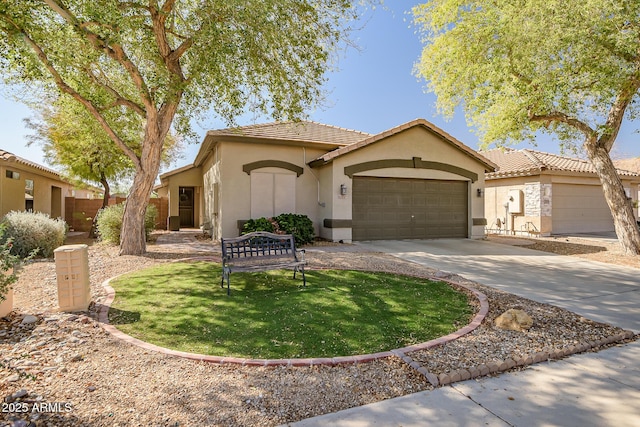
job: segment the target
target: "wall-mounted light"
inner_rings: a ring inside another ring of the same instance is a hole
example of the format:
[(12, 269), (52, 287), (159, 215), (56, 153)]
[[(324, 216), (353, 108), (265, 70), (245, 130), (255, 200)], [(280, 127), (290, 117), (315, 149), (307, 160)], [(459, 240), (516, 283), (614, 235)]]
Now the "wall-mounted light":
[(478, 188), (477, 191), (477, 197), (482, 197), (483, 191), (482, 189)]
[(341, 184), (340, 187), (340, 195), (347, 195), (347, 188), (346, 184)]

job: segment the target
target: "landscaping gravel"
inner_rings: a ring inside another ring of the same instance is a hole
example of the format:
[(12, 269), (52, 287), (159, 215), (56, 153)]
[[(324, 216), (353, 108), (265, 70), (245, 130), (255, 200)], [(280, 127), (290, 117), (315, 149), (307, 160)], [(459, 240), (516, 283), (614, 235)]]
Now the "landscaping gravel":
[[(354, 246), (315, 246), (306, 252), (311, 268), (352, 268), (395, 272), (423, 277), (439, 277), (478, 289), (487, 296), (490, 308), (486, 319), (475, 331), (446, 345), (407, 354), (414, 366), (397, 356), (362, 364), (302, 367), (265, 367), (211, 364), (178, 358), (143, 349), (116, 339), (104, 330), (94, 317), (106, 297), (101, 283), (115, 275), (189, 256), (215, 255), (217, 248), (213, 242), (195, 239), (193, 235), (179, 234), (181, 240), (162, 245), (164, 234), (144, 257), (118, 256), (116, 248), (94, 245), (89, 248), (92, 303), (90, 311), (81, 313), (58, 313), (55, 271), (53, 260), (35, 262), (25, 266), (15, 287), (14, 311), (8, 318), (0, 319), (0, 426), (196, 426), (272, 426), (433, 388), (433, 381), (414, 368), (417, 364), (442, 380), (456, 372), (507, 360), (522, 360), (555, 349), (577, 349), (585, 342), (603, 346), (607, 338), (624, 332), (618, 328), (593, 322), (562, 309), (524, 299), (468, 281), (458, 276), (444, 276), (439, 272), (402, 261), (385, 254), (359, 252)], [(493, 319), (509, 308), (522, 308), (534, 318), (534, 326), (527, 332), (504, 331), (493, 327)], [(212, 286), (218, 286), (217, 278), (212, 278)]]

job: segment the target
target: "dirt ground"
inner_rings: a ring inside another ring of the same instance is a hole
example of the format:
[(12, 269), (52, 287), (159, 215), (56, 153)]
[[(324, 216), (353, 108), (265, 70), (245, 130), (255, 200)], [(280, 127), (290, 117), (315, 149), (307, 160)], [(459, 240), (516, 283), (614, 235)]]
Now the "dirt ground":
[(575, 256), (581, 258), (629, 267), (640, 268), (640, 256), (628, 256), (623, 253), (619, 243), (600, 240), (595, 240), (583, 237), (564, 236), (528, 238), (515, 236), (493, 235), (489, 235), (487, 240), (499, 243), (512, 244), (523, 246), (531, 249), (563, 255)]

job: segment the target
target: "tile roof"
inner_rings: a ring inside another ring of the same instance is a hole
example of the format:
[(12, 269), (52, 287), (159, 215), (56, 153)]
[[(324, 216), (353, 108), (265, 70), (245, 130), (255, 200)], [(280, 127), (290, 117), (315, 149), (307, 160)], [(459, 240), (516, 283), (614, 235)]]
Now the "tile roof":
[(340, 156), (361, 148), (408, 129), (417, 126), (422, 126), (433, 132), (469, 156), (483, 163), (488, 170), (495, 170), (496, 166), (490, 159), (484, 157), (476, 151), (470, 148), (443, 130), (424, 119), (416, 119), (411, 121), (370, 137), (344, 147), (329, 152), (310, 163), (315, 165), (329, 162)]
[[(488, 179), (517, 176), (537, 175), (546, 170), (596, 174), (595, 168), (586, 160), (526, 149), (517, 150), (508, 148), (502, 149), (494, 149), (481, 152), (485, 157), (497, 164), (499, 168), (496, 172), (489, 173), (485, 176)], [(640, 173), (627, 171), (629, 170), (617, 169), (620, 176), (640, 176)]]
[(352, 144), (371, 136), (371, 134), (310, 121), (301, 121), (299, 122), (276, 122), (239, 127), (208, 131), (207, 136), (215, 137), (220, 136), (259, 138), (287, 141), (307, 142), (324, 143), (338, 145), (343, 145)]
[(41, 171), (46, 172), (53, 174), (60, 179), (60, 174), (56, 171), (31, 161), (18, 156), (5, 150), (0, 149), (0, 160), (8, 162), (13, 162), (27, 166)]
[(618, 160), (614, 160), (615, 167), (622, 169), (638, 173), (640, 173), (640, 157), (635, 158), (623, 159)]

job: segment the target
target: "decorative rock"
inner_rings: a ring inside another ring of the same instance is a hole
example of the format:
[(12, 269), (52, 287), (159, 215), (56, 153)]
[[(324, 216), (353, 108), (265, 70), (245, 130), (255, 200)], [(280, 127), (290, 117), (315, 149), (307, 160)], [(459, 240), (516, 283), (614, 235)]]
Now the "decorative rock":
[(18, 374), (13, 374), (3, 380), (6, 382), (14, 382), (19, 381), (20, 378)]
[(26, 315), (22, 320), (21, 324), (24, 325), (36, 323), (38, 319), (36, 316), (30, 315)]
[(516, 309), (510, 309), (495, 319), (494, 324), (499, 328), (504, 330), (523, 331), (527, 330), (532, 327), (533, 322), (532, 318), (528, 314), (522, 310)]
[(12, 396), (14, 399), (18, 399), (27, 396), (28, 394), (27, 390), (23, 389), (21, 389), (13, 394)]

